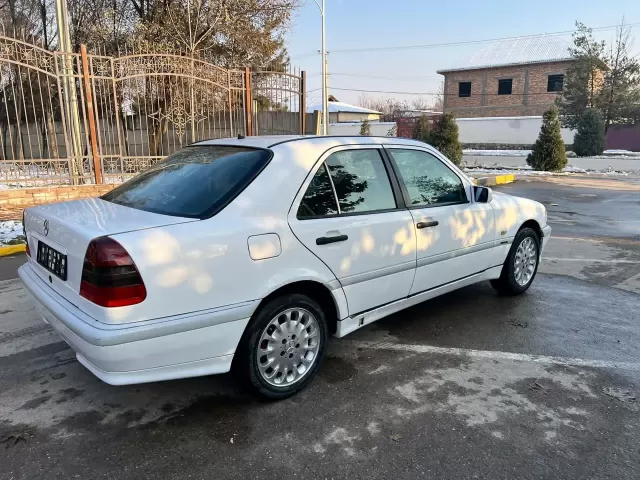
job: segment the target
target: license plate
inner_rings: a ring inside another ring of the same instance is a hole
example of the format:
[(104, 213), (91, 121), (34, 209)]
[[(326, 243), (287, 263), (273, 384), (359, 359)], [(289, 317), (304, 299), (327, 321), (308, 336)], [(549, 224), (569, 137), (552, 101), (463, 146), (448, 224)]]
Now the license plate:
[(67, 277), (67, 255), (65, 255), (52, 248), (39, 240), (38, 245), (37, 262), (53, 274), (66, 281)]

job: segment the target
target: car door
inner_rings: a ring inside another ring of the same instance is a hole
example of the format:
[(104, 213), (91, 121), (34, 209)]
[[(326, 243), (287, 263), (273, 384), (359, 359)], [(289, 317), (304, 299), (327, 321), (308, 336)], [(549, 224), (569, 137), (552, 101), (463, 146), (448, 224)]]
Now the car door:
[(350, 314), (356, 314), (408, 296), (414, 277), (416, 258), (412, 215), (404, 206), (401, 192), (394, 176), (389, 174), (391, 170), (387, 159), (383, 156), (381, 146), (345, 146), (331, 151), (324, 155), (316, 165), (301, 188), (289, 214), (289, 223), (296, 237), (332, 270), (345, 292)]
[(473, 186), (457, 172), (436, 152), (418, 147), (400, 146), (385, 146), (397, 175), (408, 207), (412, 215), (417, 243), (417, 266), (415, 278), (410, 293), (419, 293), (483, 271), (490, 267), (495, 237), (494, 212), (489, 204), (475, 202), (471, 194)]

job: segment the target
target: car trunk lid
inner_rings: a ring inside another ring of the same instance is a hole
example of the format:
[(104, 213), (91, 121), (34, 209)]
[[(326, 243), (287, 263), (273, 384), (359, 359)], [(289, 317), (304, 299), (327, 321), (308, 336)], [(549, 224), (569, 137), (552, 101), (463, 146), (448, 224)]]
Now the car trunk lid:
[[(70, 302), (80, 308), (83, 301), (79, 294), (84, 260), (88, 245), (95, 238), (168, 225), (197, 221), (197, 219), (163, 215), (118, 205), (98, 198), (93, 198), (27, 208), (24, 215), (25, 229), (28, 239), (31, 257), (29, 261), (36, 274), (54, 290)], [(47, 246), (43, 253), (50, 256), (38, 260), (39, 242)]]

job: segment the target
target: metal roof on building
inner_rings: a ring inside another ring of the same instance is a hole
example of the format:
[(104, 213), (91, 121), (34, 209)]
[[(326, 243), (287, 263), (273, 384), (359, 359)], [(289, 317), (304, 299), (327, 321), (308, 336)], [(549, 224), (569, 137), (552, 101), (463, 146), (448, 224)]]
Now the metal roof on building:
[(450, 68), (438, 70), (437, 73), (441, 74), (451, 72), (526, 64), (543, 63), (572, 60), (569, 50), (570, 44), (563, 39), (553, 35), (541, 35), (502, 40), (474, 54)]
[[(382, 114), (380, 112), (366, 108), (353, 105), (342, 102), (338, 102), (328, 101), (328, 113), (349, 113), (372, 114)], [(306, 112), (311, 113), (316, 110), (321, 111), (323, 110), (322, 104), (307, 106)]]

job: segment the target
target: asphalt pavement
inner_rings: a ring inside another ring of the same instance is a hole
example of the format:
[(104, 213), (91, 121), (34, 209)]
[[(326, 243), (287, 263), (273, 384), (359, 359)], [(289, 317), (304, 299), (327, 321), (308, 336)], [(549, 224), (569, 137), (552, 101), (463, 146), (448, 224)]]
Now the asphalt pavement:
[(487, 283), (465, 288), (382, 320), (341, 339), (333, 339), (318, 378), (305, 391), (283, 402), (264, 402), (238, 389), (230, 375), (113, 388), (99, 381), (81, 366), (63, 341), (39, 319), (14, 274), (23, 257), (0, 259), (0, 479), (62, 478), (217, 478), (331, 478), (335, 479), (468, 478), (506, 479), (551, 478), (640, 478), (640, 346), (640, 179), (615, 180), (558, 176), (545, 181), (522, 181), (496, 189), (546, 203), (553, 234), (534, 284), (526, 294), (512, 298), (498, 297)]

